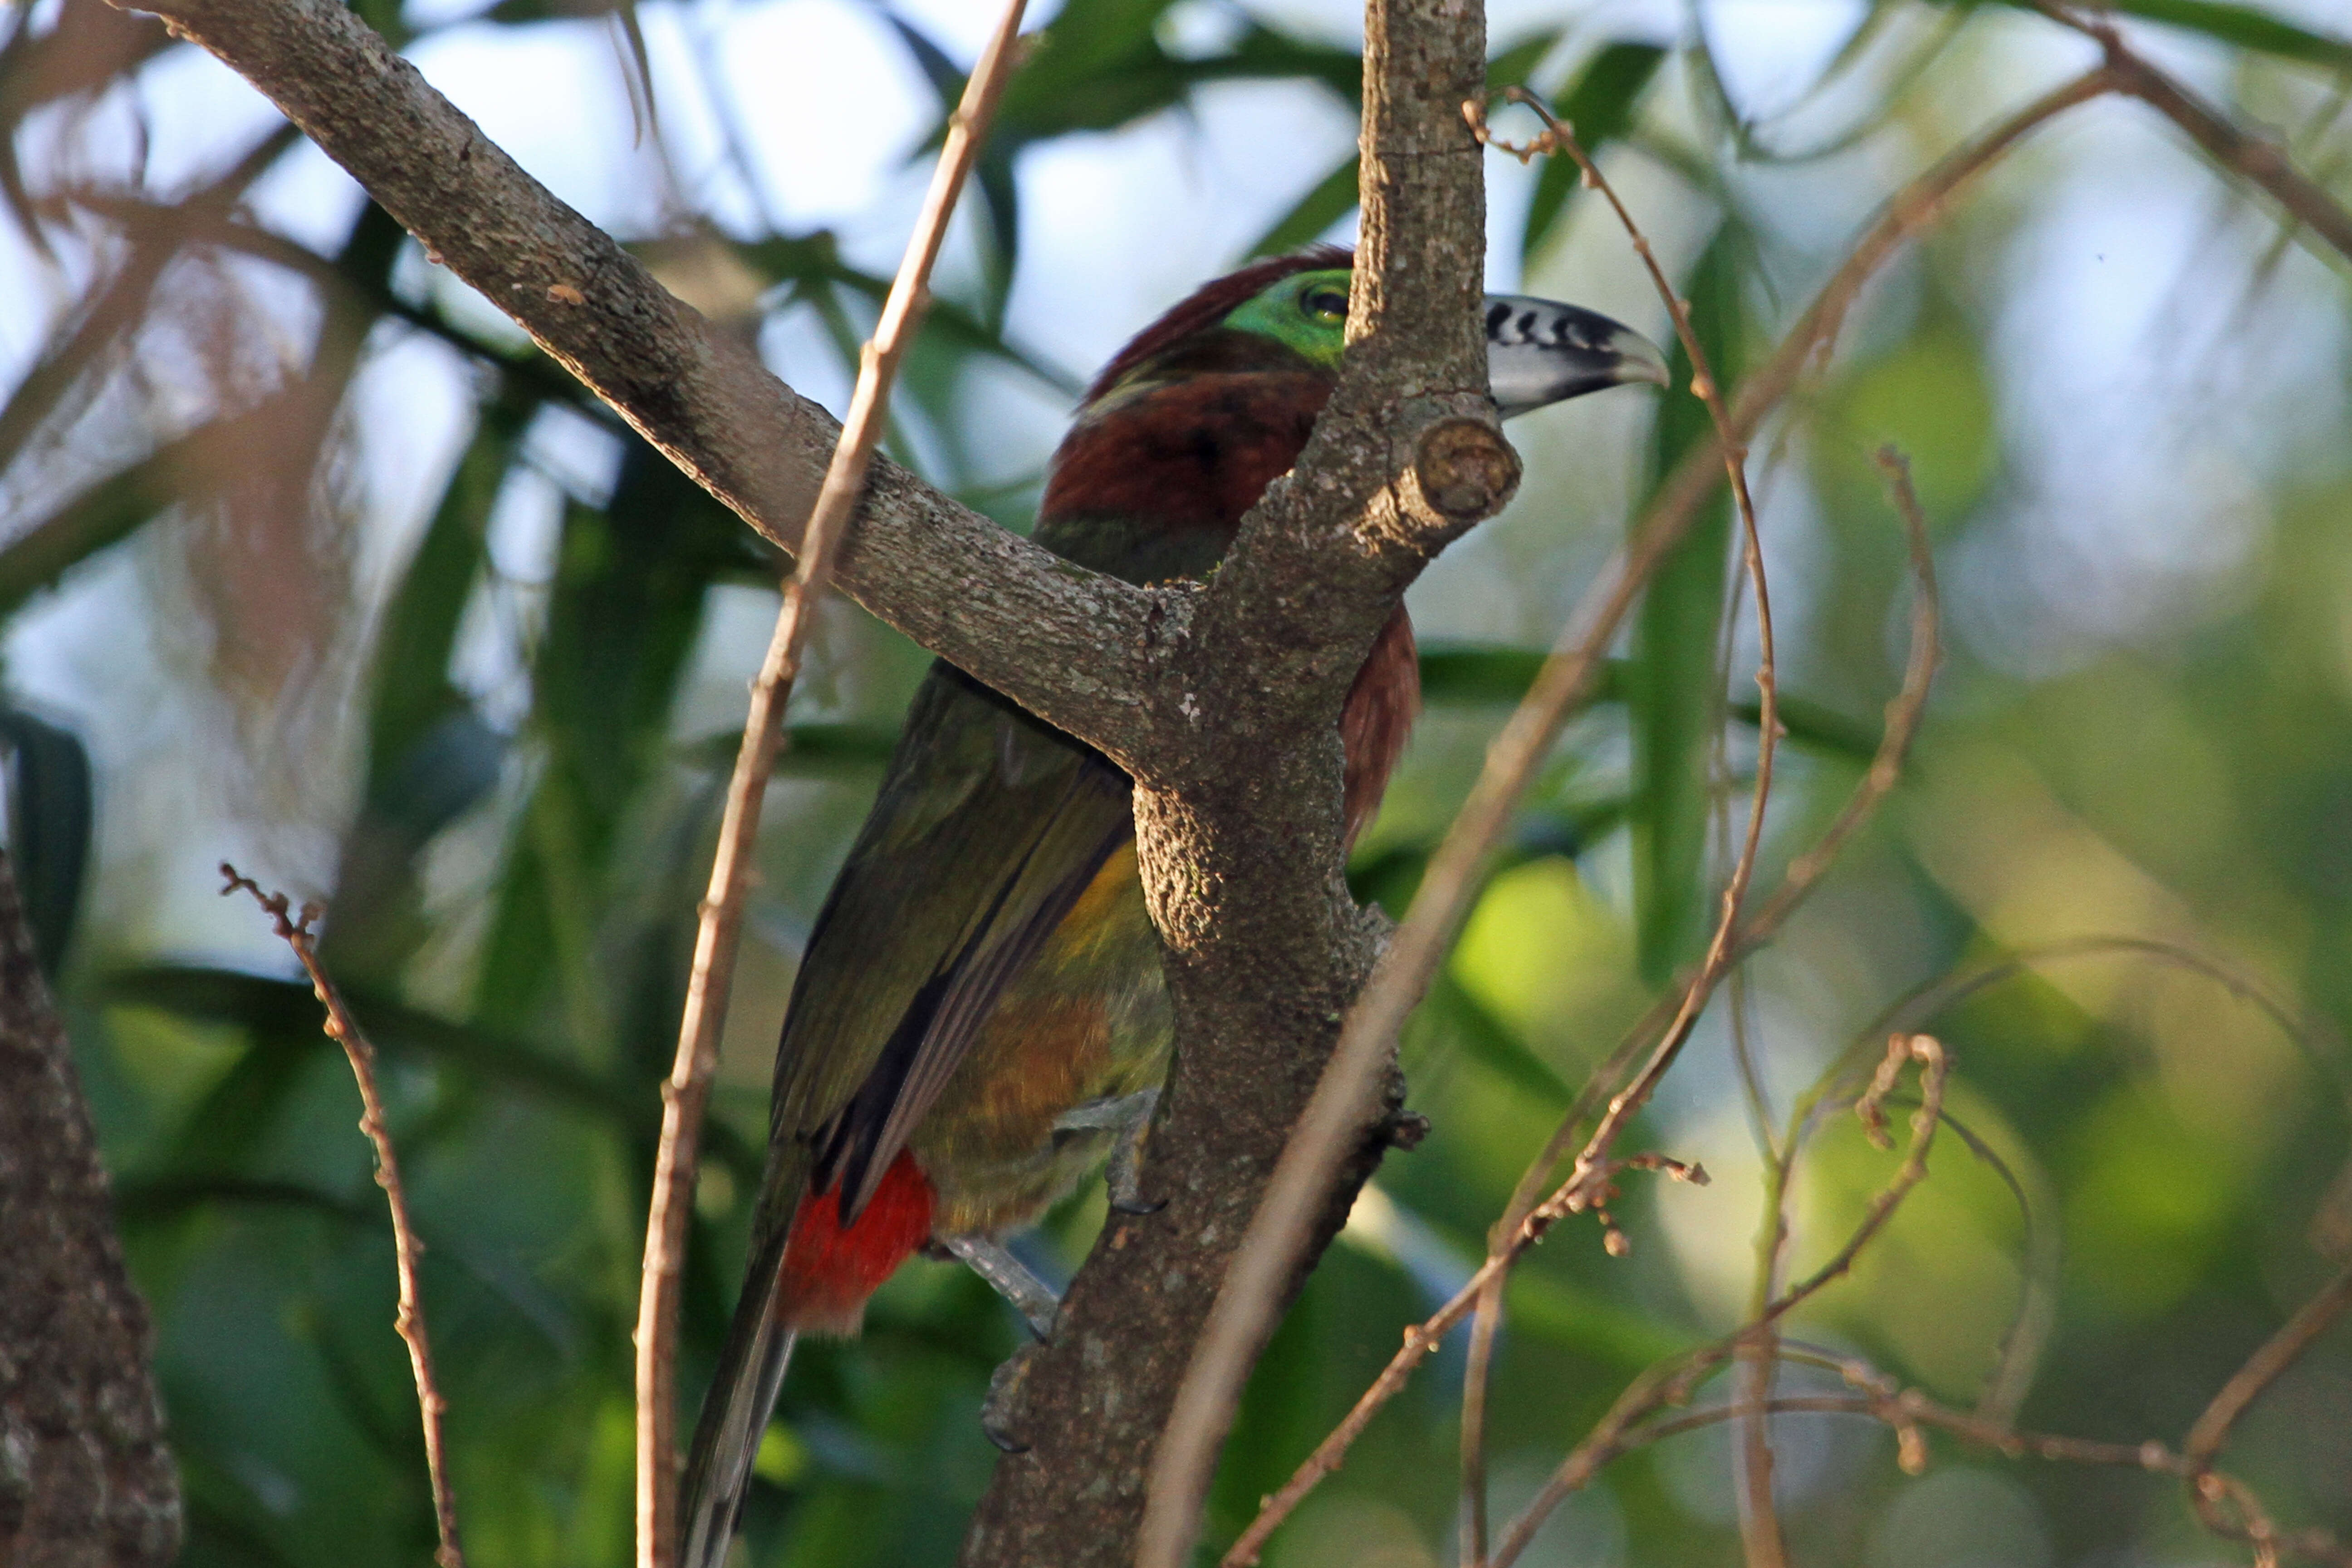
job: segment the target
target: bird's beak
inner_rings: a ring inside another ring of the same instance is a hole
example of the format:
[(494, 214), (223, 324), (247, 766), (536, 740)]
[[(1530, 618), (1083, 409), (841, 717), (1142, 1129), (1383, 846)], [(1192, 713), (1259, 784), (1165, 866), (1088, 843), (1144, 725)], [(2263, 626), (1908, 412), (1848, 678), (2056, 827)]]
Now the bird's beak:
[(1621, 384), (1644, 382), (1666, 386), (1670, 379), (1664, 356), (1648, 339), (1608, 317), (1571, 305), (1528, 297), (1487, 295), (1485, 306), (1491, 394), (1504, 418)]

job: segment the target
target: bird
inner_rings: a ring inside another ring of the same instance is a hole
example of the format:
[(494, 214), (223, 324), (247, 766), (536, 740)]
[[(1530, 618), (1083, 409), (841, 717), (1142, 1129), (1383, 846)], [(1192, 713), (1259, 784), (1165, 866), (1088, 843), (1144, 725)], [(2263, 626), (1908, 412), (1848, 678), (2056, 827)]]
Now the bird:
[[(1107, 1159), (1113, 1205), (1149, 1213), (1139, 1174), (1143, 1132), (1167, 1067), (1173, 1023), (1138, 870), (1129, 777), (1108, 759), (941, 660), (922, 679), (874, 805), (814, 925), (785, 1013), (774, 1073), (767, 1163), (754, 1208), (747, 1277), (688, 1458), (680, 1563), (719, 1568), (734, 1531), (756, 1452), (798, 1334), (856, 1334), (868, 1297), (912, 1254), (930, 1247), (961, 1256), (1025, 1313), (1041, 1338), (1050, 1331), (1053, 1294), (1002, 1246)], [(1338, 379), (1348, 313), (1352, 253), (1323, 246), (1256, 262), (1202, 285), (1121, 348), (1090, 385), (1048, 468), (1033, 539), (1066, 561), (1142, 585), (1205, 575), (1267, 485), (1293, 466)], [(1625, 383), (1666, 383), (1666, 362), (1647, 339), (1601, 313), (1531, 297), (1489, 296), (1484, 303), (1491, 395), (1505, 416)], [(1401, 605), (1378, 637), (1342, 707), (1344, 833), (1350, 843), (1373, 815), (1419, 707), (1418, 668), (1411, 625)]]

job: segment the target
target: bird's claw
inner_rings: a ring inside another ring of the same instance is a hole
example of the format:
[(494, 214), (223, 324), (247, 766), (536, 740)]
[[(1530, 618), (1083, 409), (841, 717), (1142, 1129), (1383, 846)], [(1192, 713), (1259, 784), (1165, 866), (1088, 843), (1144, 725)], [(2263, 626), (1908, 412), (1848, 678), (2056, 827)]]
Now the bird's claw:
[(1056, 1131), (1108, 1131), (1116, 1136), (1105, 1172), (1110, 1207), (1119, 1213), (1133, 1215), (1154, 1215), (1165, 1206), (1165, 1200), (1147, 1199), (1142, 1193), (1140, 1174), (1143, 1152), (1160, 1091), (1155, 1088), (1121, 1097), (1086, 1103), (1056, 1119)]
[(1014, 1428), (1028, 1375), (1045, 1345), (1032, 1342), (1022, 1346), (993, 1370), (982, 1415), (982, 1430), (991, 1444), (1008, 1456), (1027, 1453), (1031, 1447), (1016, 1436)]

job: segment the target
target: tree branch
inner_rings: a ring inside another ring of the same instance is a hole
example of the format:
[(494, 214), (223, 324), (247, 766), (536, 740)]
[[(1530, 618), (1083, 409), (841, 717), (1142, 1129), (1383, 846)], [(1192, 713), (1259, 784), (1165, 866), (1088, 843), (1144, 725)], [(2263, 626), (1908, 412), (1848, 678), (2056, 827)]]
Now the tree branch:
[[(1019, 1429), (1032, 1450), (1005, 1459), (975, 1517), (963, 1560), (971, 1568), (1008, 1565), (1181, 1562), (1196, 1530), (1207, 1468), (1231, 1419), (1231, 1401), (1213, 1395), (1174, 1416), (1178, 1390), (1234, 1254), (1376, 952), (1372, 923), (1348, 898), (1341, 871), (1337, 714), (1349, 685), (1406, 584), (1447, 542), (1508, 499), (1519, 468), (1495, 424), (1479, 330), (1484, 200), (1482, 157), (1458, 110), (1483, 85), (1485, 44), (1481, 8), (1437, 0), (1372, 0), (1366, 19), (1363, 219), (1349, 313), (1350, 351), (1340, 384), (1293, 473), (1269, 489), (1212, 583), (1199, 592), (1189, 637), (1169, 643), (1161, 689), (1202, 695), (1198, 734), (1171, 731), (1135, 797), (1139, 856), (1178, 1022), (1176, 1058), (1147, 1176), (1168, 1207), (1153, 1216), (1114, 1216), (1065, 1300), (1056, 1331), (1024, 1373)], [(1387, 1073), (1337, 1119), (1353, 1159), (1286, 1215), (1304, 1241), (1273, 1294), (1278, 1307), (1332, 1235), (1382, 1150)], [(1226, 1356), (1254, 1362), (1272, 1324), (1267, 1315), (1227, 1325)], [(1181, 1446), (1187, 1470), (1145, 1507), (1147, 1466)]]
[(703, 1117), (716, 1074), (763, 803), (782, 737), (781, 721), (800, 669), (813, 613), (827, 584), (838, 542), (861, 495), (882, 434), (894, 378), (929, 304), (931, 270), (1013, 62), (1024, 0), (1009, 0), (952, 119), (922, 211), (862, 363), (847, 418), (803, 536), (805, 547), (787, 582), (731, 773), (711, 874), (698, 921), (697, 940), (672, 1070), (664, 1086), (664, 1117), (651, 1192), (636, 1331), (636, 1551), (640, 1568), (667, 1568), (677, 1557), (676, 1358), (679, 1290), (698, 1173)]
[[(688, 475), (782, 549), (795, 548), (839, 431), (835, 421), (665, 289), (641, 263), (517, 165), (354, 13), (331, 0), (162, 0), (152, 7), (176, 34), (198, 43), (251, 81), (426, 247), (427, 253), (505, 312)], [(1130, 768), (1152, 753), (1137, 708), (1150, 649), (1188, 622), (1188, 595), (1133, 587), (1066, 563), (932, 489), (888, 460), (878, 460), (835, 573), (840, 585), (881, 619)]]
[(110, 1195), (64, 1030), (39, 971), (7, 858), (0, 855), (0, 1563), (109, 1563), (118, 1568), (163, 1568), (176, 1558), (181, 1531), (180, 1496), (151, 1370), (148, 1316), (127, 1275), (114, 1227)]

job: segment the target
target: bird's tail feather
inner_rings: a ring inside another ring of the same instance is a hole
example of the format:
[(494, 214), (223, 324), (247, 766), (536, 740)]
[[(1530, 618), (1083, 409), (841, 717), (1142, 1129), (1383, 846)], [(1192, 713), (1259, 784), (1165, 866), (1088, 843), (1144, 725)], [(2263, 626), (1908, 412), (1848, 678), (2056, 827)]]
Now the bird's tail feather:
[(702, 1412), (684, 1480), (680, 1568), (719, 1568), (725, 1560), (748, 1488), (760, 1441), (779, 1394), (798, 1333), (780, 1321), (770, 1302), (763, 1302), (755, 1321), (747, 1324), (740, 1314)]
[(798, 1164), (772, 1149), (742, 1289), (688, 1451), (681, 1494), (679, 1568), (721, 1568), (748, 1489), (759, 1443), (778, 1397), (798, 1331), (783, 1321), (780, 1267), (789, 1244), (801, 1180)]

